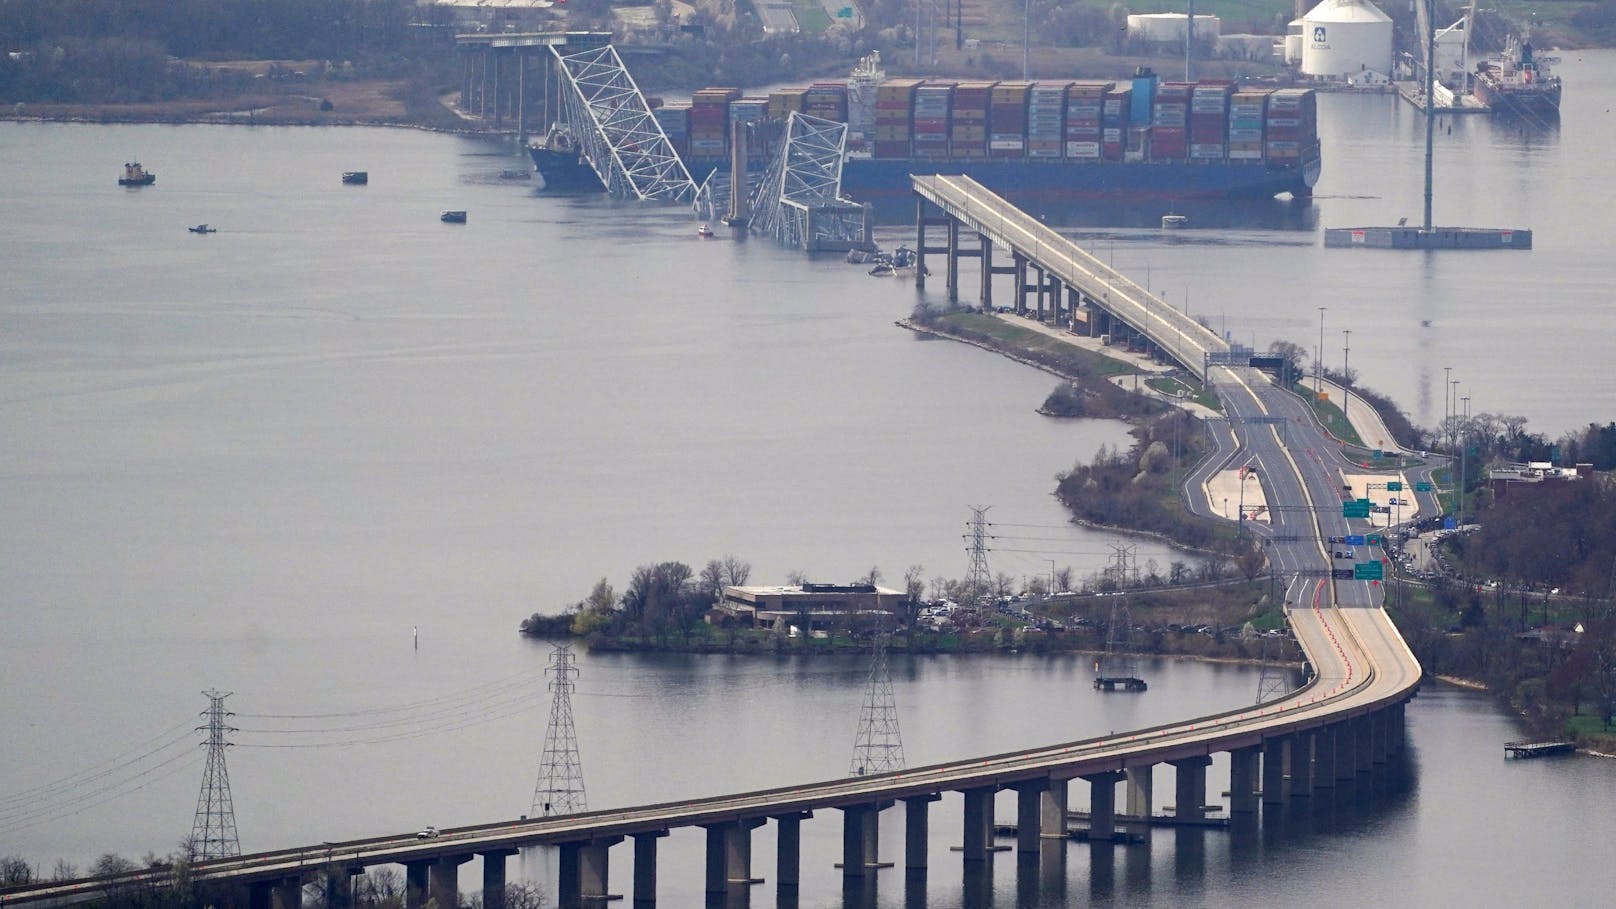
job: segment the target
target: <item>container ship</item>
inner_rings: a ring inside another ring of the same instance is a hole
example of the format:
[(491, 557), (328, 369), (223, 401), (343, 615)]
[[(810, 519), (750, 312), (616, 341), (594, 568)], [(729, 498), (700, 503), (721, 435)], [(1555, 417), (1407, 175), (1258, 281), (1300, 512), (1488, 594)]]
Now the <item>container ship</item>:
[[(872, 202), (909, 196), (911, 174), (966, 174), (1006, 197), (1052, 201), (1121, 200), (1263, 199), (1282, 194), (1309, 197), (1322, 167), (1313, 90), (1238, 86), (1230, 82), (1165, 82), (1147, 71), (1123, 81), (960, 81), (936, 79), (887, 79), (873, 86), (826, 81), (750, 99), (734, 88), (708, 88), (695, 92), (688, 103), (656, 104), (652, 113), (698, 183), (716, 168), (728, 166), (728, 142), (735, 123), (779, 124), (794, 112), (849, 124), (849, 150), (841, 171), (843, 192), (854, 200)], [(554, 132), (530, 150), (547, 189), (598, 192), (603, 187), (570, 137)], [(755, 167), (772, 160), (780, 129), (747, 129), (748, 159)]]
[(1555, 59), (1536, 55), (1531, 44), (1511, 36), (1499, 58), (1479, 63), (1471, 92), (1495, 112), (1543, 117), (1558, 117), (1562, 91), (1561, 78), (1553, 75), (1550, 68)]

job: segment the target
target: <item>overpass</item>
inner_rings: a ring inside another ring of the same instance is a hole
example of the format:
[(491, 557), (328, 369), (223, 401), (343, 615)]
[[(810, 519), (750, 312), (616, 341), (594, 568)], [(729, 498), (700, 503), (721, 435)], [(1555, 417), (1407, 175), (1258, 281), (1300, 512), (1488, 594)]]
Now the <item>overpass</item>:
[[(1205, 377), (1219, 389), (1236, 443), (1258, 466), (1270, 503), (1284, 503), (1262, 534), (1271, 563), (1288, 578), (1287, 621), (1313, 669), (1307, 685), (1268, 703), (1141, 730), (869, 776), (829, 780), (737, 794), (449, 829), (428, 840), (409, 834), (316, 844), (196, 863), (191, 876), (205, 886), (222, 885), (215, 904), (244, 904), (251, 909), (298, 909), (304, 884), (320, 878), (344, 879), (373, 865), (402, 864), (406, 870), (405, 906), (452, 905), (459, 899), (458, 867), (480, 856), (485, 909), (503, 909), (506, 859), (524, 847), (553, 846), (559, 849), (558, 903), (567, 908), (608, 896), (610, 847), (631, 838), (634, 901), (655, 901), (658, 840), (676, 827), (706, 830), (706, 891), (715, 895), (743, 890), (753, 882), (751, 831), (768, 822), (777, 826), (773, 879), (785, 891), (800, 885), (800, 823), (818, 811), (840, 811), (844, 878), (865, 878), (883, 864), (876, 848), (881, 814), (902, 802), (906, 869), (921, 870), (928, 864), (929, 805), (949, 793), (963, 797), (962, 861), (983, 864), (991, 856), (994, 794), (1016, 791), (1017, 851), (1033, 860), (1045, 842), (1068, 836), (1068, 795), (1074, 782), (1089, 786), (1089, 839), (1112, 840), (1125, 826), (1143, 826), (1155, 812), (1153, 769), (1164, 762), (1175, 768), (1174, 814), (1191, 822), (1204, 816), (1211, 755), (1228, 751), (1230, 808), (1235, 823), (1254, 823), (1263, 806), (1280, 806), (1348, 786), (1360, 792), (1387, 772), (1404, 745), (1404, 705), (1416, 693), (1422, 669), (1378, 603), (1380, 589), (1366, 581), (1329, 581), (1330, 554), (1319, 541), (1349, 529), (1342, 512), (1335, 450), (1302, 402), (1248, 367), (1209, 364), (1220, 342), (1191, 322), (1163, 319), (1162, 338), (1178, 333), (1184, 351), (1199, 350)], [(156, 869), (100, 879), (66, 881), (0, 891), (7, 907), (56, 907), (101, 899), (117, 889), (161, 882), (169, 872)], [(1016, 238), (1063, 280), (1084, 281), (1085, 253), (1011, 217), (1000, 225), (975, 207), (974, 224)], [(1136, 290), (1105, 276), (1121, 312), (1150, 305)], [(347, 887), (330, 888), (333, 905), (342, 906)], [(1122, 811), (1117, 804), (1117, 784), (1124, 783)], [(967, 188), (973, 207), (980, 189)]]
[[(979, 301), (984, 308), (992, 308), (992, 278), (1004, 274), (1014, 275), (1014, 311), (1026, 314), (1028, 294), (1035, 294), (1038, 316), (1043, 318), (1046, 300), (1050, 301), (1057, 324), (1072, 318), (1088, 322), (1092, 333), (1120, 336), (1125, 330), (1144, 337), (1157, 349), (1205, 381), (1209, 365), (1226, 360), (1232, 348), (1216, 334), (1055, 231), (966, 176), (911, 176), (916, 205), (918, 263), (916, 270), (916, 285), (924, 287), (926, 277), (925, 256), (938, 253), (945, 255), (947, 292), (951, 303), (959, 298), (958, 264), (961, 258), (981, 259)], [(939, 226), (946, 230), (946, 246), (928, 245), (927, 228)], [(1007, 251), (1013, 264), (999, 267), (992, 263), (996, 249)], [(975, 247), (961, 247), (962, 230), (976, 235)], [(1037, 273), (1031, 284), (1029, 272)]]

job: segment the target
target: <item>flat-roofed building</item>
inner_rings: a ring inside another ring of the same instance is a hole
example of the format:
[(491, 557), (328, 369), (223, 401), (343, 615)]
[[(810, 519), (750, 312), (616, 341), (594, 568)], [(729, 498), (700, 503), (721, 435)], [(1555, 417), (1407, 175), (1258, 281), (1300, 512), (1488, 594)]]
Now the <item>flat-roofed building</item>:
[(783, 631), (795, 625), (804, 632), (837, 628), (890, 628), (896, 624), (899, 610), (906, 597), (904, 592), (871, 584), (806, 584), (799, 585), (769, 586), (725, 586), (720, 602), (713, 608), (722, 621), (733, 621), (752, 627), (765, 627)]

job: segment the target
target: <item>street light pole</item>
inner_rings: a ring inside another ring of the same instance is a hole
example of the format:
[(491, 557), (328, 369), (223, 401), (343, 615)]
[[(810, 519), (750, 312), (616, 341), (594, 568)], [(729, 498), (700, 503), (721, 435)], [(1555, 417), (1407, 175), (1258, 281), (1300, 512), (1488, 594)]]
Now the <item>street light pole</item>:
[(1350, 384), (1350, 368), (1349, 364), (1350, 350), (1350, 340), (1351, 330), (1343, 330), (1344, 336), (1343, 382), (1344, 387)]
[(1449, 447), (1451, 451), (1451, 434), (1449, 394), (1451, 390), (1451, 375), (1452, 367), (1444, 367), (1445, 374), (1444, 385), (1444, 420), (1442, 426), (1443, 436), (1448, 438), (1450, 441)]

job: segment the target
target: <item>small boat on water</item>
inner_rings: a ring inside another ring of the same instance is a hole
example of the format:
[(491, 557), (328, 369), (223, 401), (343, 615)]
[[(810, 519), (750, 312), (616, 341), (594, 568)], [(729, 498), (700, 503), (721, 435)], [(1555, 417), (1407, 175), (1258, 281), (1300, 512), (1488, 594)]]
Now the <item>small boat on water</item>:
[(1161, 227), (1164, 229), (1176, 229), (1183, 228), (1187, 223), (1188, 219), (1186, 215), (1170, 213), (1162, 216), (1161, 221)]
[(913, 274), (918, 262), (918, 256), (914, 250), (906, 246), (900, 246), (890, 254), (877, 252), (868, 260), (874, 263), (868, 274), (879, 277), (898, 276)]
[(124, 165), (125, 170), (123, 176), (118, 179), (119, 186), (133, 187), (153, 185), (157, 179), (155, 173), (145, 171), (140, 162), (129, 162)]
[(188, 227), (187, 231), (197, 234), (207, 234), (216, 233), (218, 229), (210, 227), (207, 223), (203, 223), (194, 226)]
[(368, 185), (368, 171), (349, 171), (342, 174), (342, 183), (348, 185)]
[(467, 219), (467, 212), (463, 210), (444, 210), (440, 216), (440, 220), (445, 223), (462, 224), (466, 223)]
[(707, 223), (702, 223), (697, 229), (697, 233), (698, 237), (707, 238), (714, 236), (714, 233)]

